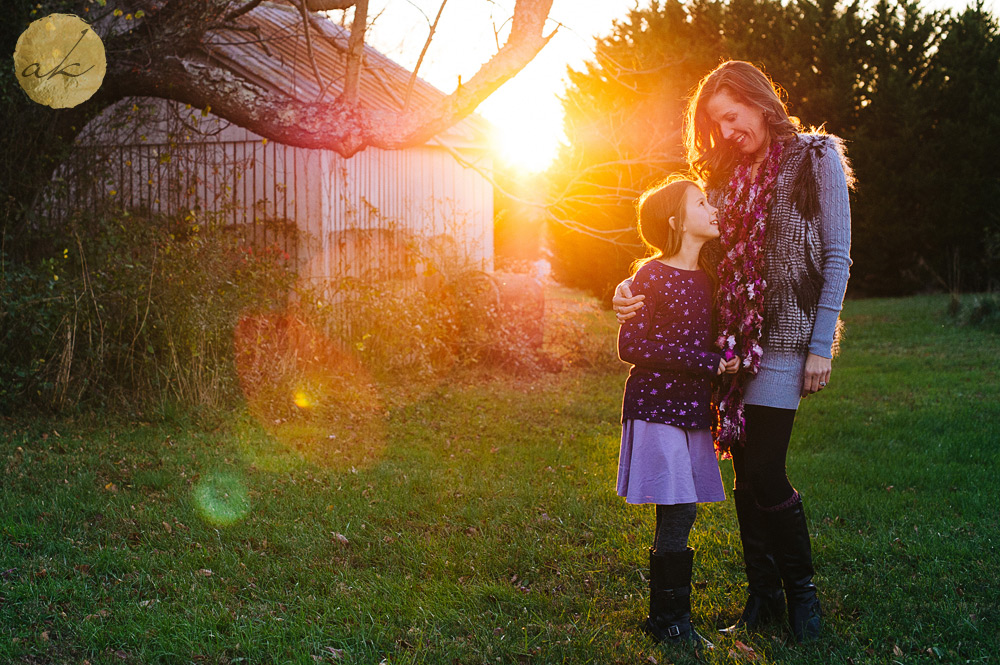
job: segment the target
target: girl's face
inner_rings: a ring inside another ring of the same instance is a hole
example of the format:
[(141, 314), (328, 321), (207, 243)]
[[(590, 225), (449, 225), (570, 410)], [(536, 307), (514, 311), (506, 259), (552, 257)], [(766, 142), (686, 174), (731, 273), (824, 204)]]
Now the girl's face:
[(770, 144), (770, 137), (763, 111), (738, 100), (727, 88), (722, 88), (708, 100), (705, 107), (710, 120), (719, 127), (723, 139), (744, 155), (762, 156)]
[(696, 240), (705, 241), (716, 238), (720, 235), (717, 218), (717, 209), (709, 204), (704, 194), (698, 187), (689, 186), (685, 194), (685, 202), (683, 227), (684, 233), (689, 235)]

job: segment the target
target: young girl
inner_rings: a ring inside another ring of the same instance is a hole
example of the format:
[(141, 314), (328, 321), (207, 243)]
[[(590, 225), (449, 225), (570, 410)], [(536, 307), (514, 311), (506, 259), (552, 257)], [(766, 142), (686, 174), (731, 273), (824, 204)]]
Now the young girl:
[(700, 251), (705, 242), (719, 236), (716, 213), (697, 184), (688, 180), (673, 179), (648, 189), (637, 202), (639, 235), (653, 255), (637, 263), (639, 267), (632, 280), (632, 294), (645, 294), (644, 306), (619, 329), (618, 348), (620, 360), (633, 364), (625, 387), (622, 416), (623, 428), (617, 490), (630, 504), (656, 504), (656, 529), (650, 553), (650, 610), (644, 629), (656, 641), (690, 641), (712, 649), (712, 645), (694, 630), (689, 617), (693, 550), (688, 547), (688, 535), (696, 517), (696, 503), (722, 501), (725, 496), (710, 429), (711, 382), (714, 375), (737, 372), (739, 357), (727, 361), (711, 349), (715, 336), (712, 329), (714, 271), (706, 268)]

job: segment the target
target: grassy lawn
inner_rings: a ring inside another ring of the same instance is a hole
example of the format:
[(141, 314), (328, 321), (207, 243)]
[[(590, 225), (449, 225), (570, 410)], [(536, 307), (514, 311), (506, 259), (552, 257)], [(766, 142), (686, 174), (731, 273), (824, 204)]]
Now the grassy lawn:
[[(532, 381), (467, 373), (384, 398), (377, 418), (355, 422), (343, 417), (337, 428), (295, 430), (241, 413), (113, 421), (97, 416), (6, 421), (0, 434), (0, 662), (5, 663), (573, 663), (694, 663), (684, 649), (652, 646), (638, 629), (646, 609), (645, 572), (653, 509), (630, 507), (614, 495), (623, 369), (570, 371)], [(1000, 644), (998, 449), (1000, 417), (999, 335), (949, 324), (945, 296), (848, 302), (845, 312), (848, 334), (828, 391), (803, 403), (790, 453), (789, 475), (806, 500), (826, 624), (818, 643), (796, 647), (780, 628), (743, 638), (752, 655), (729, 637), (700, 662), (817, 663), (995, 663)], [(731, 501), (701, 507), (691, 545), (696, 548), (695, 623), (704, 633), (732, 622), (743, 604), (739, 535)], [(721, 462), (725, 481), (731, 486), (729, 462)]]

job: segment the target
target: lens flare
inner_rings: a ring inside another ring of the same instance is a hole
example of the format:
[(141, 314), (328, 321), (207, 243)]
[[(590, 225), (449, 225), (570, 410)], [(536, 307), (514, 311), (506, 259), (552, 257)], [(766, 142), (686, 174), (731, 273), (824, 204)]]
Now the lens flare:
[(301, 390), (299, 390), (294, 393), (293, 401), (295, 405), (301, 409), (309, 409), (312, 405), (312, 401), (307, 393)]
[[(234, 338), (238, 375), (250, 411), (262, 427), (288, 451), (294, 451), (310, 462), (343, 468), (367, 465), (379, 459), (385, 446), (385, 411), (370, 375), (353, 354), (331, 340), (302, 317), (292, 312), (281, 314), (250, 314), (243, 317), (237, 326)], [(249, 462), (261, 468), (265, 458), (274, 456), (258, 442), (257, 449), (250, 445), (244, 450)]]
[(215, 526), (228, 526), (237, 522), (245, 517), (249, 510), (249, 500), (247, 491), (241, 480), (235, 474), (219, 472), (208, 474), (194, 486), (193, 493), (197, 509), (202, 518)]

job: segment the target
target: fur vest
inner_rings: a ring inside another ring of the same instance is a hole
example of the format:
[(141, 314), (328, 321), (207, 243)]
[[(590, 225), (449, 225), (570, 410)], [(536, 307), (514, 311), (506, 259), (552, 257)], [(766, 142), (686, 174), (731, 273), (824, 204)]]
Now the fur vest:
[[(782, 155), (782, 161), (769, 209), (766, 236), (764, 273), (767, 284), (764, 293), (762, 345), (772, 351), (803, 353), (808, 351), (816, 316), (817, 306), (824, 283), (823, 269), (823, 250), (820, 229), (822, 209), (820, 193), (822, 176), (818, 165), (829, 150), (838, 154), (849, 184), (852, 178), (841, 140), (833, 135), (800, 133), (789, 139)], [(724, 185), (709, 190), (709, 200), (717, 207), (724, 202)], [(716, 240), (713, 247), (705, 247), (713, 258), (721, 258), (721, 250)], [(834, 347), (840, 327), (839, 322)]]

